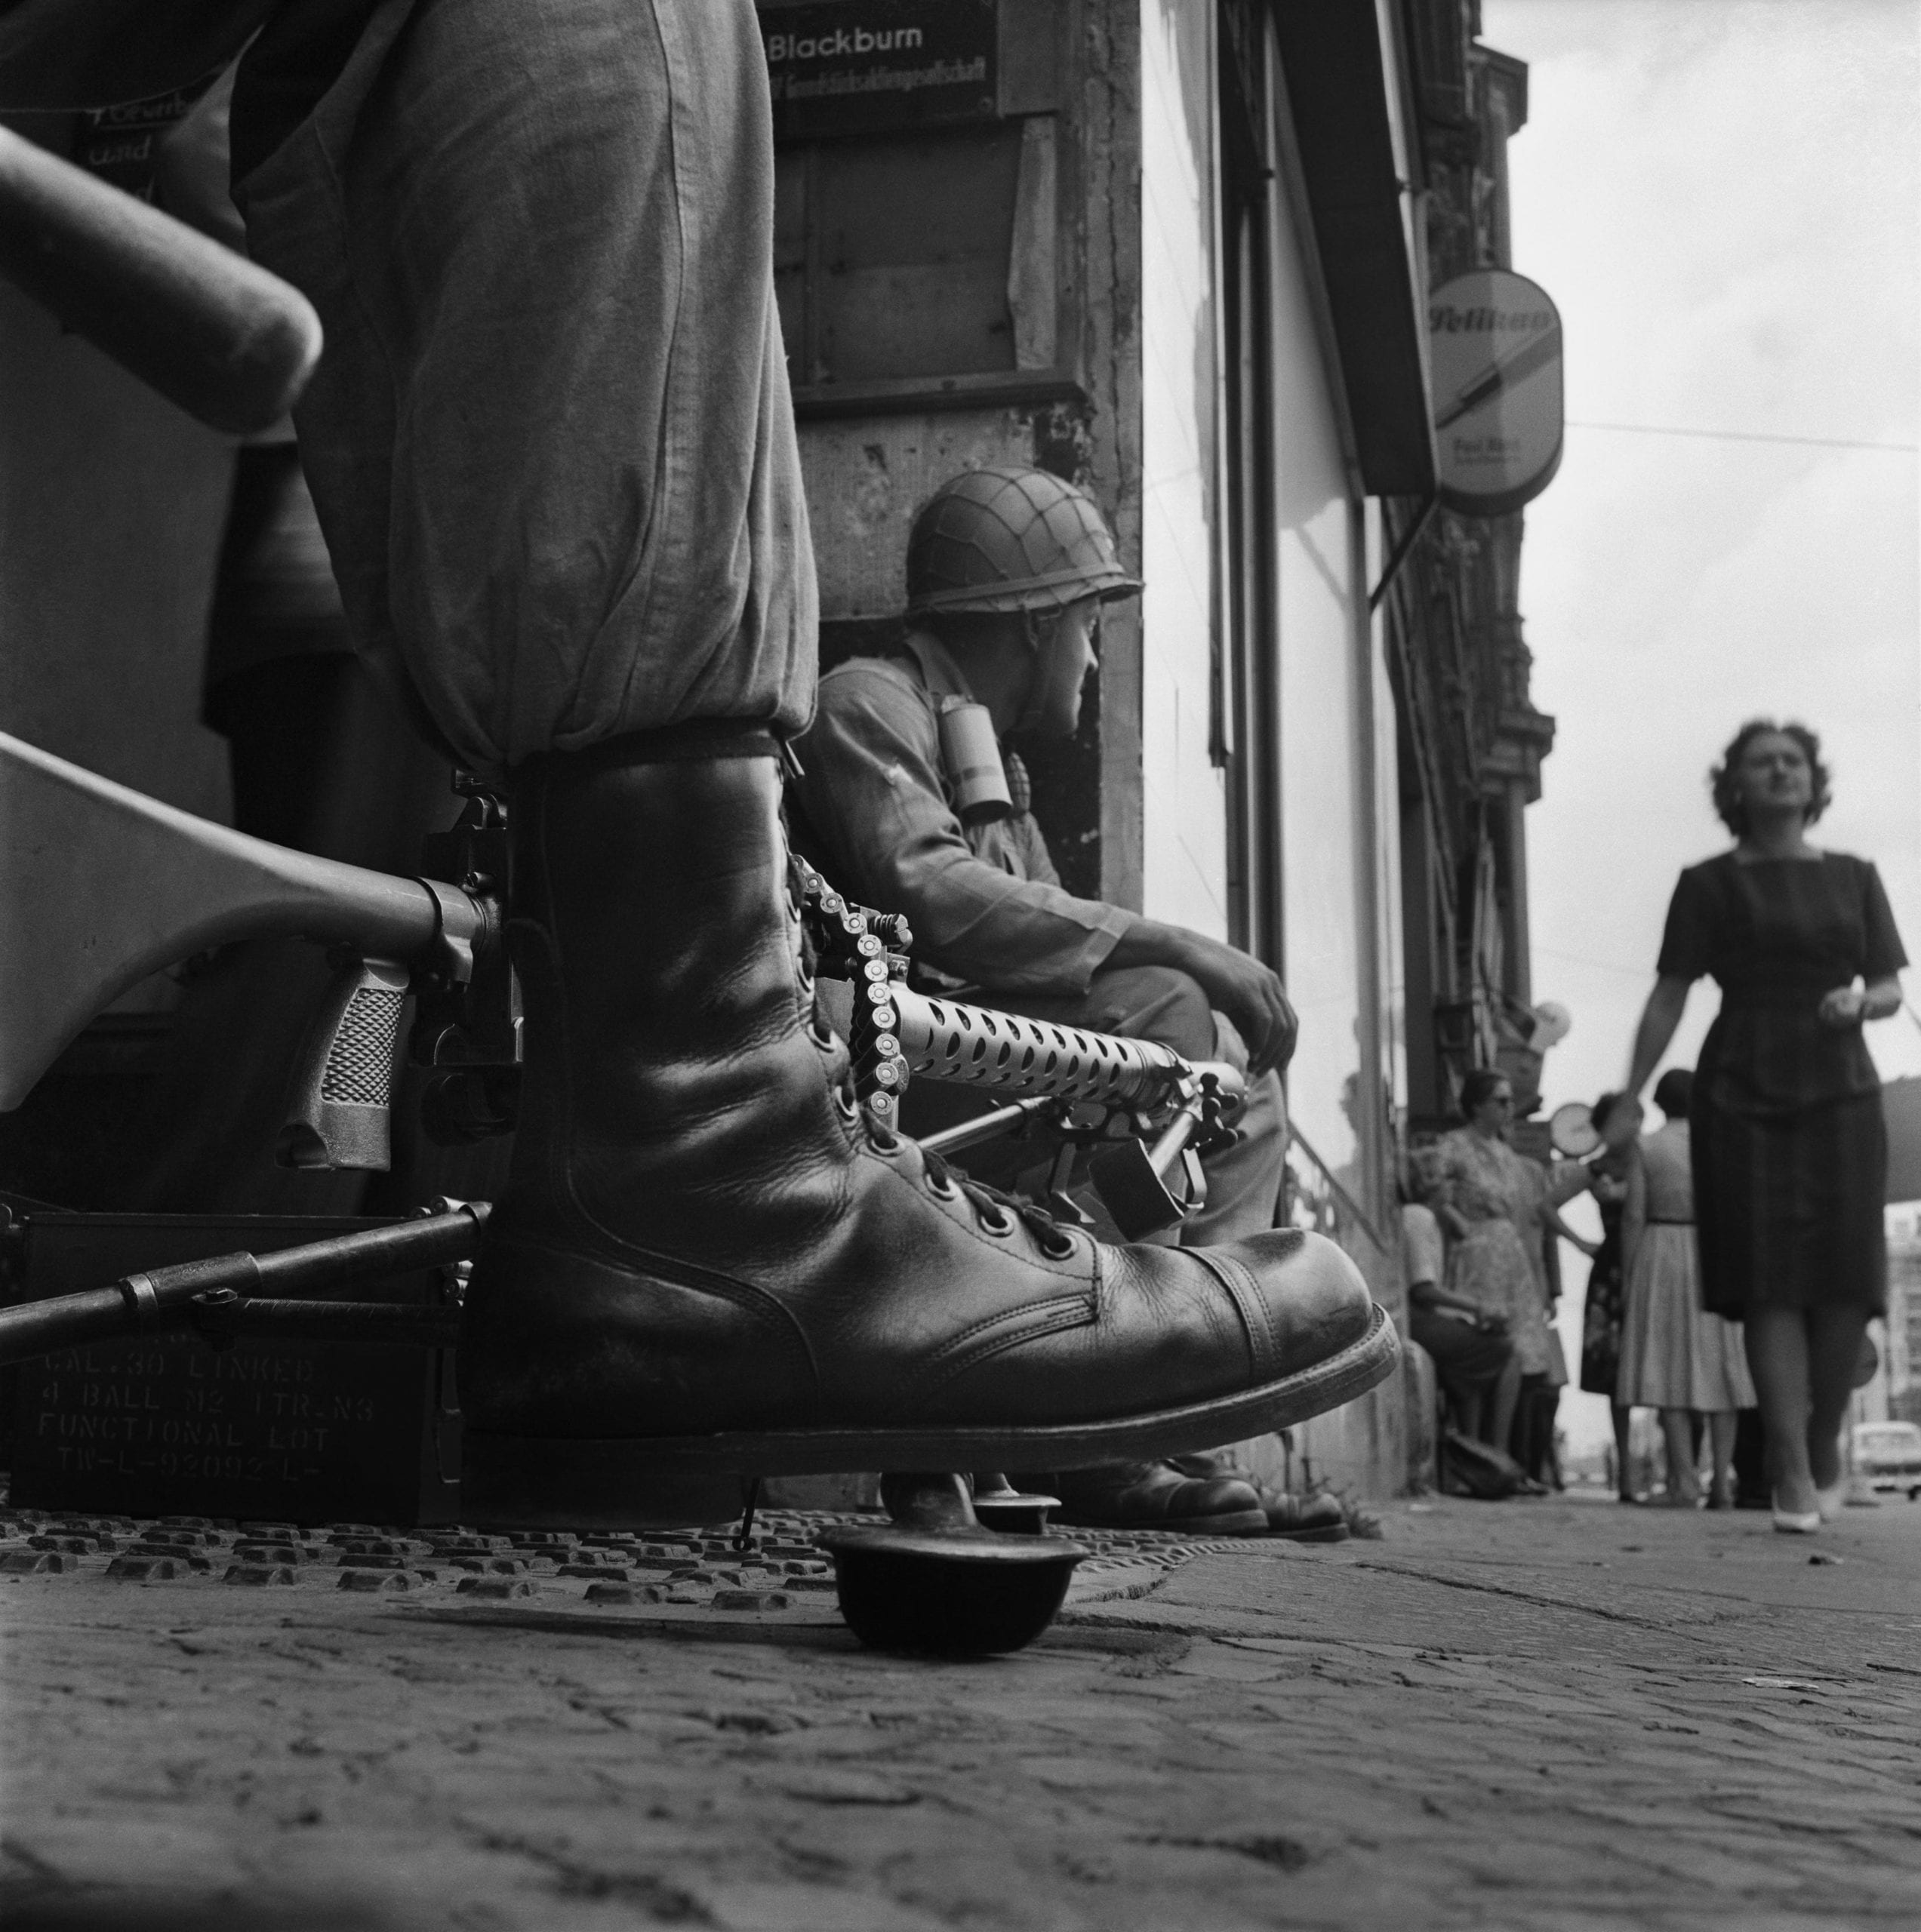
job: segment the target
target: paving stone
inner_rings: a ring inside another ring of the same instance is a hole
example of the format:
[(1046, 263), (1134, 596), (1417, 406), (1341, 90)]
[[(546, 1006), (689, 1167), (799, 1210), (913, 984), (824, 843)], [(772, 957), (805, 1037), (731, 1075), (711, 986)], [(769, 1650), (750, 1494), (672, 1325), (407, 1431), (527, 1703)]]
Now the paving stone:
[(155, 1555), (124, 1555), (115, 1557), (107, 1566), (106, 1574), (111, 1578), (146, 1581), (170, 1580), (188, 1573), (188, 1565), (179, 1558)]
[(75, 1558), (56, 1551), (29, 1549), (10, 1550), (0, 1554), (0, 1574), (16, 1574), (61, 1572), (75, 1565)]
[(504, 1577), (468, 1575), (462, 1577), (456, 1586), (458, 1594), (485, 1599), (500, 1599), (534, 1595), (536, 1586), (526, 1580)]
[(352, 1569), (340, 1571), (336, 1587), (340, 1589), (365, 1592), (389, 1592), (410, 1590), (420, 1586), (420, 1580), (403, 1570)]
[(733, 1611), (756, 1611), (786, 1607), (790, 1600), (784, 1591), (735, 1588), (725, 1588), (714, 1591), (710, 1599), (711, 1605), (715, 1610)]
[(294, 1585), (298, 1581), (297, 1570), (290, 1565), (251, 1562), (232, 1564), (226, 1571), (223, 1580), (227, 1583), (255, 1586)]
[(611, 1604), (657, 1604), (663, 1600), (663, 1592), (654, 1585), (599, 1582), (590, 1584), (584, 1593), (585, 1601)]

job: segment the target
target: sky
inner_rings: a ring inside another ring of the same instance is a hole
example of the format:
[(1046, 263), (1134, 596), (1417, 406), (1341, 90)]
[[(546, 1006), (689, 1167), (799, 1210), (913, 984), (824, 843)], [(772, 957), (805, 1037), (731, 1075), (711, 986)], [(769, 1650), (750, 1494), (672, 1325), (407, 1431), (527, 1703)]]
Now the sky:
[[(1619, 1083), (1676, 872), (1727, 842), (1708, 803), (1706, 771), (1741, 720), (1758, 714), (1799, 718), (1821, 734), (1835, 796), (1814, 842), (1876, 861), (1910, 952), (1921, 959), (1921, 532), (1915, 446), (1921, 439), (1921, 7), (1913, 0), (1483, 0), (1482, 41), (1529, 63), (1529, 122), (1510, 145), (1514, 267), (1547, 289), (1564, 319), (1568, 432), (1561, 470), (1527, 512), (1520, 590), (1537, 705), (1559, 720), (1541, 801), (1527, 815), (1535, 996), (1568, 1006), (1575, 1026), (1548, 1059), (1542, 1085), (1549, 1108)], [(1921, 1075), (1921, 1023), (1907, 1015), (1869, 1029), (1883, 1078)], [(1709, 984), (1698, 986), (1667, 1061), (1691, 1066), (1716, 1002)], [(1607, 1435), (1605, 1403), (1569, 1392), (1560, 1417), (1576, 1447)], [(1581, 1257), (1564, 1249), (1563, 1343), (1578, 1364)], [(1592, 1233), (1598, 1223), (1585, 1201), (1568, 1217)]]

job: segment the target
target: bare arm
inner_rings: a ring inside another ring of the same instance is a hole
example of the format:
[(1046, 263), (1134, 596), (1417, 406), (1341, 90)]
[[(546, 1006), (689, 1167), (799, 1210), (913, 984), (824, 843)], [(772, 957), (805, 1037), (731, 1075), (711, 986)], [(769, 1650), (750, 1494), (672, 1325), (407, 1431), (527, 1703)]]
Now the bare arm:
[(1412, 1284), (1408, 1291), (1410, 1301), (1418, 1307), (1453, 1311), (1470, 1317), (1475, 1326), (1491, 1331), (1505, 1332), (1508, 1324), (1505, 1316), (1492, 1313), (1470, 1301), (1444, 1291), (1430, 1281)]
[(1677, 975), (1660, 976), (1648, 999), (1636, 1030), (1625, 1089), (1626, 1098), (1636, 1102), (1672, 1040), (1684, 1011), (1691, 982)]
[(1565, 1223), (1551, 1201), (1543, 1205), (1542, 1215), (1545, 1225), (1558, 1238), (1568, 1242), (1590, 1259), (1599, 1253), (1599, 1244), (1579, 1235)]
[(1889, 974), (1870, 982), (1862, 989), (1837, 989), (1823, 996), (1818, 1010), (1824, 1023), (1839, 1029), (1890, 1017), (1899, 1011), (1903, 999), (1898, 974)]
[(1427, 1204), (1444, 1231), (1456, 1241), (1466, 1237), (1470, 1225), (1453, 1201), (1454, 1178), (1444, 1149), (1442, 1166), (1428, 1196)]

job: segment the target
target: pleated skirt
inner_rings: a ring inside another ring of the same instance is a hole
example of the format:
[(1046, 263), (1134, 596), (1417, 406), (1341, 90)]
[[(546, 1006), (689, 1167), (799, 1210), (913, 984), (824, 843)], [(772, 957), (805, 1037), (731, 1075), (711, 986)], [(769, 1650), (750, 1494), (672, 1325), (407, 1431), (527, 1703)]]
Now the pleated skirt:
[(1757, 1400), (1745, 1358), (1741, 1324), (1708, 1312), (1701, 1306), (1695, 1228), (1672, 1223), (1650, 1224), (1645, 1230), (1628, 1275), (1615, 1400), (1621, 1404), (1715, 1411), (1754, 1407)]

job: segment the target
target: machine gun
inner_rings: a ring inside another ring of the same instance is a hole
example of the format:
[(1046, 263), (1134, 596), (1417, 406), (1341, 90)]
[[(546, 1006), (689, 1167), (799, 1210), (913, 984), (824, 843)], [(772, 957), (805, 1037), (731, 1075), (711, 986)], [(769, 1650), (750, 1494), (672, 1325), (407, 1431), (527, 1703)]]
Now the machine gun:
[(425, 876), (405, 879), (282, 848), (181, 812), (1, 733), (0, 738), (0, 1112), (17, 1108), (60, 1053), (97, 1014), (149, 974), (242, 938), (299, 935), (331, 948), (336, 973), (295, 1072), (276, 1155), (289, 1167), (384, 1170), (389, 1162), (391, 1079), (404, 1001), (417, 1002), (409, 1051), (415, 1064), (439, 1070), (427, 1092), (426, 1120), (442, 1139), (460, 1140), (510, 1125), (511, 1091), (521, 1056), (519, 997), (503, 942), (508, 843), (501, 802), (471, 780), (461, 781), (469, 800), (452, 830), (426, 841)]
[[(457, 781), (469, 801), (452, 830), (425, 841), (423, 875), (407, 879), (309, 856), (199, 820), (0, 733), (0, 899), (13, 912), (0, 926), (0, 1112), (17, 1108), (58, 1054), (97, 1014), (150, 973), (211, 947), (243, 938), (297, 934), (330, 946), (337, 964), (332, 987), (309, 1030), (276, 1152), (290, 1167), (380, 1169), (389, 1164), (392, 1075), (405, 1001), (416, 1001), (409, 1057), (436, 1072), (426, 1102), (429, 1131), (451, 1142), (509, 1130), (522, 1046), (519, 993), (503, 940), (509, 847), (503, 802), (471, 779)], [(1231, 1140), (1245, 1086), (1231, 1066), (1189, 1063), (1168, 1048), (925, 995), (906, 983), (911, 936), (904, 919), (854, 906), (796, 859), (796, 891), (819, 971), (854, 983), (851, 1047), (859, 1102), (879, 1126), (892, 1128), (910, 1078), (953, 1082), (1019, 1099), (926, 1139), (933, 1150), (949, 1155), (1012, 1130), (1042, 1123), (1072, 1149), (1091, 1147), (1094, 1182), (1123, 1233), (1134, 1239), (1195, 1213), (1206, 1198), (1199, 1155)]]
[[(851, 1043), (857, 1100), (870, 1119), (885, 1130), (898, 1128), (900, 1099), (915, 1076), (1024, 1097), (919, 1139), (923, 1147), (947, 1157), (1010, 1133), (1042, 1128), (1061, 1143), (1046, 1189), (1048, 1206), (1062, 1218), (1085, 1218), (1067, 1194), (1067, 1180), (1076, 1149), (1091, 1149), (1090, 1178), (1124, 1237), (1134, 1241), (1176, 1225), (1205, 1206), (1207, 1183), (1199, 1156), (1232, 1143), (1246, 1096), (1240, 1072), (1225, 1063), (1190, 1063), (1168, 1048), (919, 993), (907, 984), (913, 935), (904, 918), (854, 905), (837, 894), (815, 869), (797, 857), (792, 861), (803, 919), (819, 973), (854, 983)], [(1178, 1174), (1181, 1193), (1168, 1183)]]

